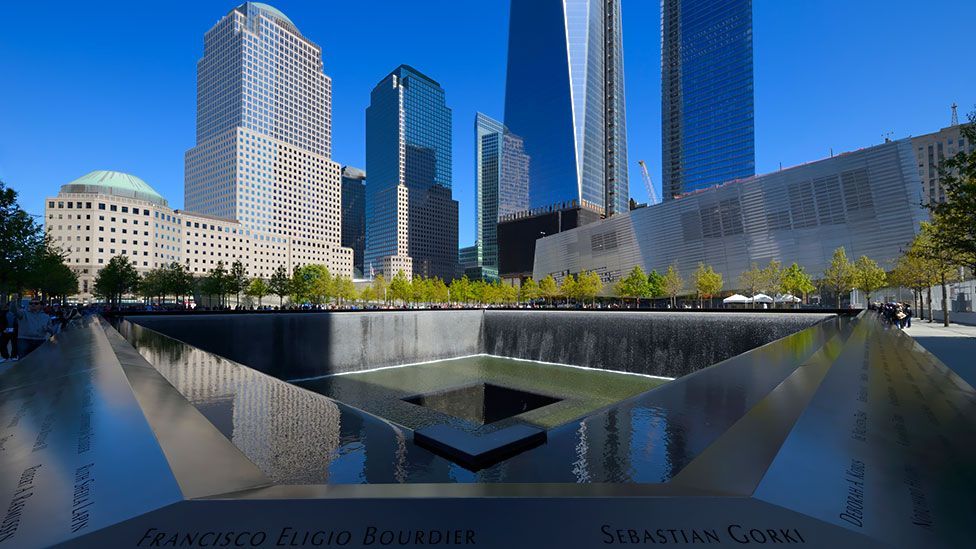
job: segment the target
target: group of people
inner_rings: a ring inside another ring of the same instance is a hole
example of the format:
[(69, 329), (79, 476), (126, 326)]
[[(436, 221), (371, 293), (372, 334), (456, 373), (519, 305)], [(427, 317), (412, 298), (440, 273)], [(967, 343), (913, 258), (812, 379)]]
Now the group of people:
[(901, 329), (910, 328), (912, 318), (914, 313), (910, 304), (906, 303), (889, 302), (891, 303), (876, 304), (871, 308), (876, 310), (883, 321), (888, 324), (893, 325)]
[(25, 308), (21, 302), (21, 296), (18, 294), (0, 310), (0, 327), (2, 331), (0, 338), (0, 362), (22, 359), (42, 345), (50, 336), (57, 333), (72, 320), (81, 316), (76, 308), (66, 310), (58, 305), (44, 305), (38, 298), (32, 298)]

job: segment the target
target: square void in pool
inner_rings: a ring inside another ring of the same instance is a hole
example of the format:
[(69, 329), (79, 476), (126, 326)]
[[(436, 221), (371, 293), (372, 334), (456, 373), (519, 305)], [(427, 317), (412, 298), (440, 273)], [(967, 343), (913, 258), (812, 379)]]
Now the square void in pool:
[(329, 376), (295, 383), (300, 386), (414, 430), (434, 425), (450, 423), (464, 430), (486, 432), (519, 423), (550, 429), (651, 389), (668, 380), (617, 372), (511, 359), (503, 357), (481, 355)]
[(330, 376), (296, 383), (300, 386), (412, 429), (416, 443), (471, 470), (478, 470), (545, 442), (547, 430), (658, 386), (668, 380), (617, 372), (516, 360), (491, 356), (477, 356)]
[(425, 407), (481, 425), (489, 424), (555, 403), (562, 399), (488, 383), (479, 383), (474, 385), (405, 398), (403, 400), (409, 403)]

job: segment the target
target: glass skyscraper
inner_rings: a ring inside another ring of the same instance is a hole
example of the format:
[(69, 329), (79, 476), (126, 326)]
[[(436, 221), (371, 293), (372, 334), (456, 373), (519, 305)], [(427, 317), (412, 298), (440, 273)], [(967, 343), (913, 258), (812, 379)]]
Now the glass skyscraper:
[(185, 204), (188, 211), (240, 221), (244, 233), (256, 243), (248, 258), (250, 276), (269, 277), (280, 264), (290, 271), (297, 266), (314, 263), (327, 265), (335, 274), (352, 275), (352, 250), (341, 246), (340, 166), (331, 160), (331, 79), (324, 73), (321, 48), (306, 37), (284, 13), (267, 4), (247, 2), (232, 9), (204, 35), (204, 54), (197, 64), (197, 96), (196, 145), (185, 154)]
[(523, 140), (525, 153), (531, 158), (529, 192), (531, 209), (575, 205), (610, 216), (628, 210), (629, 196), (624, 93), (624, 79), (619, 0), (512, 0), (511, 5), (504, 123), (511, 132)]
[(401, 269), (408, 273), (452, 279), (457, 271), (458, 243), (458, 206), (451, 193), (452, 170), (451, 157), (451, 109), (446, 106), (445, 92), (438, 83), (410, 66), (401, 65), (382, 80), (371, 92), (370, 104), (366, 111), (366, 168), (369, 178), (366, 188), (366, 235), (364, 269), (366, 273), (381, 271), (389, 277)]
[(752, 13), (752, 0), (662, 0), (662, 188), (665, 201), (678, 195), (735, 179), (752, 176), (755, 171)]
[(476, 207), (476, 255), (477, 266), (482, 268), (483, 278), (498, 278), (498, 250), (497, 227), (500, 217), (529, 209), (529, 157), (524, 153), (523, 139), (510, 133), (503, 124), (481, 113), (477, 113), (475, 119), (475, 157), (477, 202)]
[(359, 169), (345, 165), (342, 169), (342, 231), (341, 236), (342, 246), (353, 249), (353, 258), (354, 276), (363, 276), (363, 258), (365, 242), (365, 189), (366, 173)]

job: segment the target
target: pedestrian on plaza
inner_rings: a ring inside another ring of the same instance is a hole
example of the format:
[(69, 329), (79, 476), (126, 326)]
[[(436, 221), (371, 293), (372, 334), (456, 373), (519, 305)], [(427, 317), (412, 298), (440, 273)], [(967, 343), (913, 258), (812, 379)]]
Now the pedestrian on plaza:
[(16, 316), (11, 309), (10, 303), (4, 305), (0, 313), (0, 328), (2, 328), (2, 332), (0, 332), (0, 362), (17, 359), (17, 321)]
[(17, 347), (19, 359), (22, 359), (40, 346), (55, 332), (50, 315), (43, 311), (41, 301), (35, 298), (30, 301), (28, 311), (20, 308), (20, 295), (16, 294), (11, 306), (18, 324)]
[(910, 304), (906, 303), (904, 305), (904, 312), (906, 316), (904, 320), (907, 328), (911, 328), (911, 320), (913, 315), (913, 311)]

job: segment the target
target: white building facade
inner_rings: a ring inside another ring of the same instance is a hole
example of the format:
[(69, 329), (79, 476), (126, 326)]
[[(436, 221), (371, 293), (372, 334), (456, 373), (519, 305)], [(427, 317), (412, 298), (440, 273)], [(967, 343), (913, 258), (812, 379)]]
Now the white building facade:
[(307, 264), (325, 264), (333, 273), (351, 277), (353, 265), (352, 249), (341, 246), (341, 166), (331, 160), (331, 80), (324, 74), (321, 48), (303, 36), (291, 20), (278, 10), (265, 4), (248, 2), (233, 9), (205, 34), (204, 56), (198, 63), (196, 144), (185, 155), (185, 202), (187, 210), (225, 219), (237, 220), (245, 236), (251, 241), (249, 275), (269, 277), (280, 264), (290, 269)]

